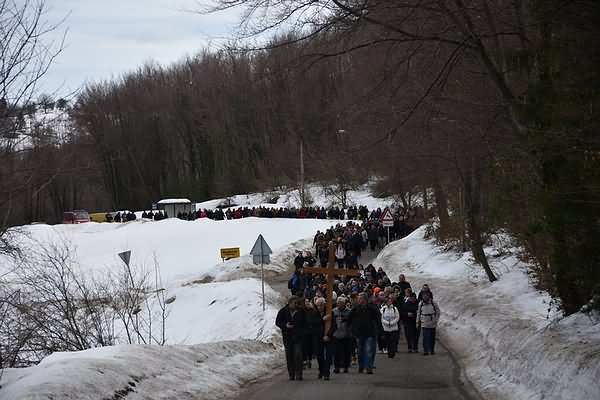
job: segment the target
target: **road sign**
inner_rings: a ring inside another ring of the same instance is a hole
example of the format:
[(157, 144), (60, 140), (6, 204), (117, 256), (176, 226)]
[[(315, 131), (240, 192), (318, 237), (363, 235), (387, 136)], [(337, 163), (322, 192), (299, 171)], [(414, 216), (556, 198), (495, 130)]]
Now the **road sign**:
[(260, 233), (250, 253), (253, 257), (254, 264), (261, 264), (261, 273), (262, 293), (262, 297), (263, 311), (265, 311), (265, 305), (264, 282), (264, 264), (269, 264), (270, 260), (269, 256), (272, 252), (272, 251), (263, 237)]
[(129, 265), (131, 255), (131, 251), (129, 250), (119, 253), (117, 254), (128, 267)]
[(239, 258), (240, 256), (240, 249), (239, 247), (235, 247), (233, 248), (221, 248), (220, 250), (220, 254), (222, 259), (227, 260), (233, 258)]
[(270, 259), (269, 255), (272, 251), (265, 240), (262, 235), (259, 235), (250, 253), (253, 257), (253, 261), (255, 265), (262, 264), (270, 264)]
[(393, 215), (390, 210), (386, 208), (383, 213), (381, 217), (381, 221), (383, 226), (386, 227), (392, 227), (394, 224), (394, 219)]

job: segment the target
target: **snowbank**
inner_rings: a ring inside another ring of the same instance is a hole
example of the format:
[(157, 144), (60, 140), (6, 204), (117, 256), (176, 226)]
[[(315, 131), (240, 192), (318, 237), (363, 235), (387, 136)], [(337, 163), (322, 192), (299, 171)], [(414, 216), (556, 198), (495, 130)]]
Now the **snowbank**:
[(279, 296), (270, 286), (265, 284), (266, 312), (262, 311), (261, 281), (256, 279), (242, 279), (225, 282), (219, 282), (204, 284), (192, 284), (177, 288), (169, 292), (169, 296), (176, 295), (176, 300), (172, 303), (166, 323), (166, 336), (169, 344), (191, 344), (215, 342), (229, 340), (251, 339), (266, 342), (275, 342), (279, 333), (274, 323), (280, 305)]
[(153, 399), (204, 400), (233, 398), (241, 388), (250, 381), (272, 375), (277, 372), (272, 367), (281, 363), (281, 352), (274, 345), (253, 341), (232, 341), (190, 346), (148, 346), (134, 345), (105, 347), (79, 352), (53, 354), (34, 367), (19, 369), (8, 369), (3, 372), (0, 398), (25, 400), (42, 399), (115, 399), (120, 398), (135, 399)]
[[(600, 318), (579, 313), (563, 319), (555, 312), (548, 312), (550, 298), (546, 293), (537, 291), (530, 283), (526, 266), (513, 255), (490, 257), (490, 261), (499, 281), (490, 284), (481, 266), (473, 263), (469, 254), (444, 253), (431, 241), (423, 240), (424, 228), (420, 228), (404, 240), (392, 243), (378, 256), (375, 266), (381, 266), (394, 277), (404, 272), (415, 289), (426, 283), (430, 285), (443, 314), (439, 330), (444, 341), (456, 354), (467, 376), (486, 398), (517, 399), (600, 399)], [(493, 249), (487, 249), (486, 254), (493, 254)]]

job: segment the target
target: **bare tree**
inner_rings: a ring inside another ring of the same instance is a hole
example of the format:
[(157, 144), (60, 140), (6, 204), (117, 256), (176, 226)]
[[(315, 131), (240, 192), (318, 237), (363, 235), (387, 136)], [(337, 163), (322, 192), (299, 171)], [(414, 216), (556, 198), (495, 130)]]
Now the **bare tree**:
[[(56, 41), (48, 40), (59, 28), (62, 21), (57, 24), (49, 24), (45, 18), (45, 0), (0, 0), (0, 176), (0, 205), (3, 215), (0, 219), (0, 251), (11, 251), (12, 247), (4, 237), (9, 223), (9, 217), (16, 206), (17, 198), (25, 189), (29, 180), (33, 179), (35, 171), (21, 169), (18, 160), (18, 155), (27, 149), (30, 143), (27, 137), (33, 133), (24, 128), (26, 105), (31, 104), (37, 93), (39, 84), (54, 60), (63, 48), (63, 39)], [(39, 185), (48, 184), (46, 180)]]

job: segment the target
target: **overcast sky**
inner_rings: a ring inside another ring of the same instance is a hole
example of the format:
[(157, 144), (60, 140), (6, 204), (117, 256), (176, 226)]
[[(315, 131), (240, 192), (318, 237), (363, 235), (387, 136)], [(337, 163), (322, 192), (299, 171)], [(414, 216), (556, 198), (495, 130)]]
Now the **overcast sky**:
[(61, 31), (67, 30), (64, 50), (58, 57), (42, 83), (42, 90), (48, 92), (57, 92), (61, 95), (76, 90), (86, 82), (108, 79), (119, 76), (128, 71), (134, 70), (149, 60), (154, 60), (162, 64), (167, 64), (180, 60), (187, 54), (191, 55), (210, 45), (214, 47), (219, 41), (232, 36), (239, 15), (238, 11), (203, 16), (182, 10), (196, 7), (195, 0), (46, 0), (48, 22), (55, 23), (65, 18)]

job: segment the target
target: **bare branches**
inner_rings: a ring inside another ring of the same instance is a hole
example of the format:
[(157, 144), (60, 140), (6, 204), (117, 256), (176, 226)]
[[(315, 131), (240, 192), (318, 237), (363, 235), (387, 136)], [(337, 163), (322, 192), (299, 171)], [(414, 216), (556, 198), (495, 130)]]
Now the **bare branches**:
[(67, 241), (45, 244), (38, 243), (35, 249), (29, 249), (27, 258), (20, 261), (24, 267), (14, 269), (0, 278), (0, 368), (30, 365), (37, 362), (47, 355), (57, 351), (73, 351), (121, 343), (166, 344), (166, 320), (169, 314), (168, 305), (173, 301), (162, 286), (158, 263), (154, 264), (153, 282), (149, 282), (149, 275), (138, 269), (119, 267), (120, 273), (97, 274), (89, 273), (85, 277), (74, 258), (74, 251)]

